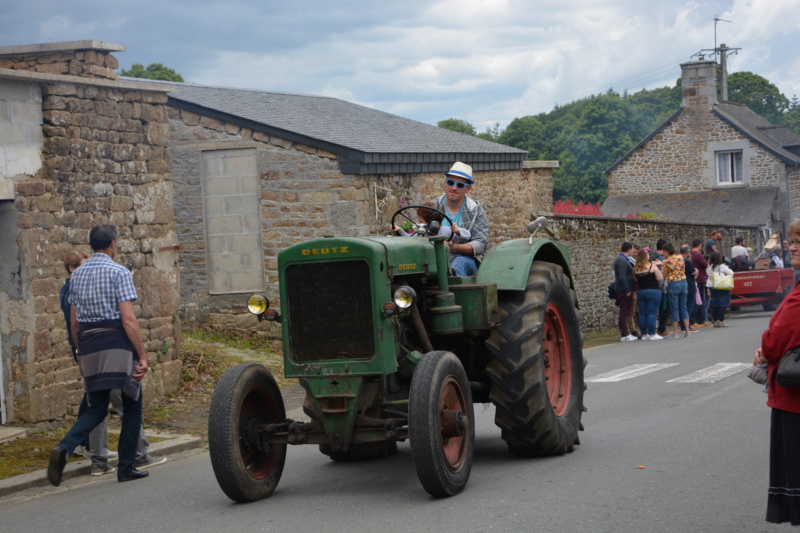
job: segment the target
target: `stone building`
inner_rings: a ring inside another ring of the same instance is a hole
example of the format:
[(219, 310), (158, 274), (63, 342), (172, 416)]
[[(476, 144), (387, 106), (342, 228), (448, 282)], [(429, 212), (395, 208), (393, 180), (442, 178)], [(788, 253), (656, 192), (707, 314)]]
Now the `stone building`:
[(717, 100), (716, 61), (700, 60), (682, 64), (682, 108), (607, 170), (609, 195), (601, 210), (608, 216), (621, 216), (633, 212), (654, 213), (658, 219), (702, 224), (750, 226), (759, 228), (762, 236), (772, 231), (783, 231), (790, 221), (800, 216), (800, 137), (784, 126), (774, 126), (742, 104)]
[(139, 298), (134, 304), (152, 370), (145, 381), (145, 401), (177, 389), (180, 377), (178, 302), (178, 253), (168, 149), (167, 86), (117, 80), (118, 61), (111, 53), (123, 51), (125, 46), (95, 41), (0, 47), (0, 422), (37, 423), (76, 414), (84, 387), (69, 350), (65, 322), (57, 295), (67, 276), (61, 260), (72, 248), (89, 252), (88, 231), (98, 223), (113, 223), (120, 231), (118, 262), (131, 266)]
[(285, 247), (304, 240), (331, 235), (365, 235), (386, 233), (390, 218), (398, 207), (429, 201), (442, 193), (443, 174), (457, 159), (473, 166), (476, 183), (472, 193), (488, 213), (493, 241), (528, 235), (524, 229), (532, 214), (549, 212), (552, 205), (552, 170), (558, 162), (527, 162), (525, 152), (332, 98), (164, 82), (169, 88), (169, 141), (180, 253), (182, 317), (222, 325), (253, 327), (257, 322), (243, 309), (247, 294), (264, 291), (271, 300), (277, 300), (277, 255)]

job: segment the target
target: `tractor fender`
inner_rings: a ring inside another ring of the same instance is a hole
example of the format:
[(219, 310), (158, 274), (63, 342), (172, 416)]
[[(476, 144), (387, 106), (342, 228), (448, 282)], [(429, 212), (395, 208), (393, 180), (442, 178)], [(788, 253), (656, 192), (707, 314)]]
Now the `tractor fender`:
[(571, 274), (569, 254), (569, 250), (566, 244), (543, 238), (534, 239), (530, 243), (528, 238), (505, 241), (490, 249), (485, 255), (478, 272), (476, 282), (483, 283), (496, 284), (499, 290), (525, 290), (527, 285), (529, 273), (533, 260), (543, 261), (560, 265), (570, 281), (570, 288), (574, 289), (574, 281)]

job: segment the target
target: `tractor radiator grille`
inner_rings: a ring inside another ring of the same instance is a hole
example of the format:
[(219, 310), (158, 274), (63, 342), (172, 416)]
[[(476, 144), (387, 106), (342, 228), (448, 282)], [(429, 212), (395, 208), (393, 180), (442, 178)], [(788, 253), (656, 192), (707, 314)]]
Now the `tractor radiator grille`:
[(288, 295), (290, 342), (291, 358), (297, 362), (349, 359), (368, 359), (373, 356), (375, 349), (369, 266), (365, 261), (334, 261), (336, 262), (299, 264), (288, 267), (286, 271), (286, 282)]

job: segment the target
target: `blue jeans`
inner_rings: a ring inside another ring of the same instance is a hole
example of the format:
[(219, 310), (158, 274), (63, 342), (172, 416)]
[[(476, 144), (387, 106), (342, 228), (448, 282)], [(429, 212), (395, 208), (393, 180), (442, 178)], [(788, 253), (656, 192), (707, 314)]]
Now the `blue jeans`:
[(657, 333), (657, 315), (661, 301), (662, 293), (659, 289), (645, 289), (637, 291), (637, 295), (639, 304), (639, 321), (640, 331), (642, 335), (652, 335)]
[(455, 272), (457, 276), (465, 277), (466, 276), (473, 276), (477, 274), (478, 270), (478, 266), (474, 257), (466, 256), (459, 254), (454, 254), (451, 258), (451, 267)]
[(668, 286), (668, 296), (672, 321), (677, 322), (688, 318), (686, 303), (688, 292), (688, 287), (686, 279), (678, 281), (669, 281)]
[[(124, 411), (121, 428), (118, 451), (119, 455), (118, 469), (120, 474), (127, 474), (132, 471), (136, 455), (140, 429), (142, 421), (142, 397), (140, 393), (138, 400), (134, 400), (123, 394), (122, 398)], [(110, 390), (101, 390), (87, 393), (89, 406), (58, 445), (70, 455), (77, 445), (81, 443), (95, 427), (104, 420), (108, 412)]]

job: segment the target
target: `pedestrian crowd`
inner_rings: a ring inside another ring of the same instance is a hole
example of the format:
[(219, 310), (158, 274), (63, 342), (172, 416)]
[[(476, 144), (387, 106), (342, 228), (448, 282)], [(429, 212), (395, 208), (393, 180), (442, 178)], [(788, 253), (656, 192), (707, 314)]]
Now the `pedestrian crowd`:
[[(614, 299), (619, 307), (618, 325), (622, 342), (685, 338), (705, 327), (726, 328), (725, 311), (730, 304), (734, 271), (752, 268), (752, 251), (742, 237), (737, 237), (729, 258), (724, 257), (721, 251), (722, 233), (712, 232), (707, 240), (695, 239), (689, 244), (676, 245), (660, 238), (653, 248), (630, 242), (623, 243), (613, 265), (614, 281), (609, 287), (609, 297)], [(783, 255), (778, 244), (777, 248), (778, 260), (773, 260), (777, 267)]]

